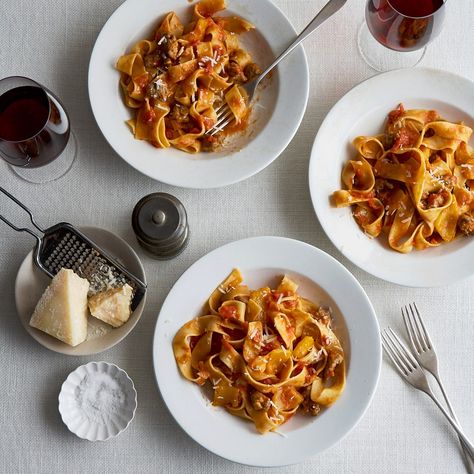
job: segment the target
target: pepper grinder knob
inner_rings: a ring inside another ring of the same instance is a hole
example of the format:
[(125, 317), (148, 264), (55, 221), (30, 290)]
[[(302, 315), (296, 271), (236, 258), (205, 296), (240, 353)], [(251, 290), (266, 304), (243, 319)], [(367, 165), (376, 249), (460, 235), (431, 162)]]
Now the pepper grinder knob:
[(189, 229), (186, 211), (182, 203), (175, 197), (166, 193), (153, 193), (142, 198), (136, 205), (132, 214), (132, 226), (140, 245), (155, 258), (163, 260), (173, 258), (181, 253), (186, 246), (189, 240)]

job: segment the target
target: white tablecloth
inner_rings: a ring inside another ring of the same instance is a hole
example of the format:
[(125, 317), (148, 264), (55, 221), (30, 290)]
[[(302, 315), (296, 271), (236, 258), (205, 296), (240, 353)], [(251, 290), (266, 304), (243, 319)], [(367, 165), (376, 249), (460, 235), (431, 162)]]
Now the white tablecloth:
[[(170, 287), (188, 266), (214, 248), (233, 240), (256, 235), (280, 235), (308, 242), (337, 257), (359, 280), (372, 300), (381, 324), (401, 329), (400, 306), (415, 300), (429, 324), (441, 357), (441, 368), (459, 418), (469, 434), (474, 437), (473, 278), (439, 289), (408, 289), (385, 283), (354, 267), (337, 252), (323, 233), (311, 207), (307, 182), (308, 161), (314, 136), (327, 111), (351, 87), (374, 74), (358, 56), (355, 39), (363, 14), (365, 0), (351, 0), (333, 21), (323, 26), (305, 45), (311, 72), (311, 87), (308, 108), (301, 127), (286, 151), (267, 169), (247, 181), (223, 189), (200, 191), (174, 188), (155, 182), (133, 170), (112, 151), (99, 131), (92, 116), (87, 96), (87, 73), (89, 57), (99, 30), (121, 0), (3, 0), (0, 4), (0, 76), (22, 74), (36, 79), (57, 93), (68, 107), (80, 145), (79, 157), (72, 171), (64, 178), (48, 185), (34, 186), (21, 181), (0, 162), (0, 183), (33, 208), (40, 222), (47, 225), (66, 220), (78, 225), (92, 225), (109, 229), (126, 239), (138, 251), (146, 269), (150, 289), (146, 309), (137, 327), (123, 342), (100, 356), (69, 358), (44, 349), (27, 334), (17, 318), (14, 302), (14, 281), (19, 264), (32, 246), (32, 239), (0, 224), (0, 472), (87, 473), (135, 472), (205, 473), (270, 472), (445, 473), (462, 472), (463, 467), (454, 434), (427, 396), (406, 386), (384, 358), (379, 386), (372, 404), (363, 420), (342, 442), (318, 456), (290, 468), (270, 470), (246, 468), (214, 456), (190, 439), (177, 425), (167, 411), (156, 388), (151, 357), (153, 331), (159, 309)], [(76, 367), (91, 360), (104, 360), (116, 363), (131, 375), (138, 391), (138, 409), (133, 423), (121, 436), (105, 443), (92, 443), (75, 438), (62, 423), (57, 408), (57, 397), (63, 379)], [(178, 196), (188, 210), (192, 235), (190, 245), (180, 257), (168, 262), (153, 261), (142, 252), (135, 241), (130, 222), (132, 207), (143, 195), (162, 190)], [(446, 69), (474, 79), (474, 8), (471, 0), (449, 1), (447, 22), (441, 36), (430, 46), (423, 65)], [(322, 6), (325, 0), (274, 0), (300, 31)], [(3, 211), (6, 200), (0, 200)]]

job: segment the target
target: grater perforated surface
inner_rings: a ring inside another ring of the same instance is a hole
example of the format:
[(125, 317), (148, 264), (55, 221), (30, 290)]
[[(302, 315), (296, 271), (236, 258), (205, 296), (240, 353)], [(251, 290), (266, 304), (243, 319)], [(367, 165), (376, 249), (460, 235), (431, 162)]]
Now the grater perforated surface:
[(53, 277), (63, 268), (71, 269), (80, 276), (87, 279), (90, 284), (89, 295), (105, 290), (122, 286), (126, 283), (132, 287), (133, 293), (132, 310), (136, 307), (144, 293), (144, 289), (121, 269), (119, 264), (107, 256), (90, 241), (73, 227), (68, 224), (63, 223), (46, 230), (41, 246), (38, 252), (38, 260)]

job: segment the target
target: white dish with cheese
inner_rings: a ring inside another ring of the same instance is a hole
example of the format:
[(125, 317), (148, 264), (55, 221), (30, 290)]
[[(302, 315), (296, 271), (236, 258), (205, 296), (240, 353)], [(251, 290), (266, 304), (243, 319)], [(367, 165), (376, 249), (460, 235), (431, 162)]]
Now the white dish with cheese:
[[(126, 306), (129, 291), (125, 285), (124, 290), (105, 292), (85, 299), (87, 281), (80, 278), (71, 271), (66, 271), (55, 285), (34, 263), (31, 251), (20, 266), (15, 283), (15, 300), (18, 314), (23, 325), (29, 334), (42, 345), (51, 350), (69, 355), (91, 355), (108, 349), (124, 339), (137, 323), (142, 313), (146, 299), (146, 295), (127, 320)], [(92, 227), (86, 227), (81, 230), (114, 257), (141, 280), (145, 282), (145, 274), (142, 264), (133, 249), (122, 239), (109, 231)], [(62, 316), (59, 321), (51, 316), (56, 310), (61, 310)], [(38, 313), (32, 318), (36, 307)], [(58, 294), (56, 298), (52, 298), (54, 293)], [(30, 320), (36, 327), (30, 326)], [(110, 307), (114, 307), (113, 313)], [(45, 292), (49, 284), (49, 289)]]

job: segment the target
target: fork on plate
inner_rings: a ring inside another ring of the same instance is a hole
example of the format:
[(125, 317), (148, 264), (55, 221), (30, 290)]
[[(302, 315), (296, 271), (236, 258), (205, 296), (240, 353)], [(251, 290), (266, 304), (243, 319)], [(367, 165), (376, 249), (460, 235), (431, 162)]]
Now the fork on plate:
[(441, 404), (433, 393), (431, 389), (425, 373), (420, 365), (411, 352), (390, 327), (382, 331), (382, 346), (399, 373), (406, 381), (417, 389), (427, 394), (435, 403), (455, 430), (462, 441), (465, 449), (470, 458), (474, 461), (474, 446), (466, 436), (462, 429)]
[[(452, 418), (459, 424), (459, 422), (445, 390), (439, 373), (438, 360), (435, 348), (417, 307), (415, 302), (401, 309), (403, 319), (410, 341), (412, 350), (415, 357), (423, 368), (432, 374), (438, 384)], [(460, 439), (466, 465), (470, 473), (474, 473), (474, 465), (468, 460), (468, 454), (461, 438)]]
[[(261, 74), (251, 81), (241, 86), (245, 91), (248, 97), (248, 104), (252, 102), (255, 92), (259, 84), (268, 74), (275, 67), (285, 58), (303, 41), (310, 35), (325, 21), (343, 7), (347, 0), (330, 0), (319, 12), (316, 16), (307, 26), (297, 38), (288, 46), (286, 50), (282, 52), (274, 62), (264, 70)], [(234, 115), (228, 104), (224, 102), (225, 103), (216, 110), (217, 120), (213, 127), (206, 131), (206, 135), (212, 136), (222, 130), (234, 121)]]

